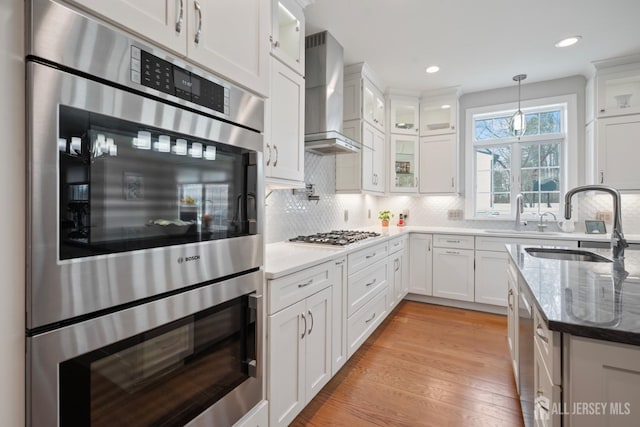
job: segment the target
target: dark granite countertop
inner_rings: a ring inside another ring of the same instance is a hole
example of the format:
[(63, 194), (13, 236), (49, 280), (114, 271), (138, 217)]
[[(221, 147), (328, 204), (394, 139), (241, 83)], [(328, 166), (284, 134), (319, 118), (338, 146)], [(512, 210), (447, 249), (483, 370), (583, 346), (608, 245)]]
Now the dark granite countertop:
[[(530, 255), (523, 249), (530, 246), (508, 244), (506, 248), (532, 293), (537, 307), (551, 330), (568, 333), (579, 336), (640, 346), (640, 251), (626, 250), (623, 262), (600, 262), (572, 261), (538, 258)], [(611, 258), (610, 250), (589, 249), (589, 251)]]

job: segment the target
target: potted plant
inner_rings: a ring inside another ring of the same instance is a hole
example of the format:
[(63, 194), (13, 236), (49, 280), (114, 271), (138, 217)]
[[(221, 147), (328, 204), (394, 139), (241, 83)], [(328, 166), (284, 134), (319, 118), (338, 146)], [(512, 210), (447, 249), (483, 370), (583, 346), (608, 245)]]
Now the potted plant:
[(379, 216), (378, 217), (381, 221), (381, 225), (386, 228), (389, 224), (389, 220), (395, 215), (388, 210), (384, 210), (379, 212)]

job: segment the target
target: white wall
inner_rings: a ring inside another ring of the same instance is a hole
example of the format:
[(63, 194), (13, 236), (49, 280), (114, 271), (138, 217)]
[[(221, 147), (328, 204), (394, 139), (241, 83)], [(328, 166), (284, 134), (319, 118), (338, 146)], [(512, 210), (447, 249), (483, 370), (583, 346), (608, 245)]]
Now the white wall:
[(24, 88), (24, 0), (2, 0), (0, 4), (0, 92), (2, 96), (0, 103), (1, 154), (0, 159), (0, 200), (2, 204), (0, 211), (0, 226), (2, 230), (0, 242), (0, 285), (2, 292), (0, 299), (0, 399), (0, 416), (1, 424), (7, 426), (24, 426), (25, 398), (25, 325), (24, 321), (25, 257), (25, 183)]

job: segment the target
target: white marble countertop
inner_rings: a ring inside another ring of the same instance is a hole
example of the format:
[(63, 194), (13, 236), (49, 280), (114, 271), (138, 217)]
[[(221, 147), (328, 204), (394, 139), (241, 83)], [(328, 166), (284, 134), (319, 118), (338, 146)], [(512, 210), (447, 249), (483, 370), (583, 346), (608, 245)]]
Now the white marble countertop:
[[(533, 231), (488, 230), (473, 228), (415, 226), (395, 227), (397, 226), (383, 227), (376, 226), (372, 227), (358, 227), (359, 230), (373, 231), (381, 234), (381, 237), (373, 238), (346, 247), (340, 247), (313, 245), (302, 243), (291, 243), (287, 241), (272, 243), (266, 245), (264, 270), (266, 279), (273, 279), (346, 255), (351, 252), (361, 249), (399, 235), (413, 233), (438, 234), (453, 234), (510, 238), (510, 237), (539, 239), (599, 241), (606, 242), (610, 239), (610, 234), (598, 235), (582, 233), (542, 232)], [(631, 243), (640, 243), (640, 235), (626, 235), (627, 240)]]

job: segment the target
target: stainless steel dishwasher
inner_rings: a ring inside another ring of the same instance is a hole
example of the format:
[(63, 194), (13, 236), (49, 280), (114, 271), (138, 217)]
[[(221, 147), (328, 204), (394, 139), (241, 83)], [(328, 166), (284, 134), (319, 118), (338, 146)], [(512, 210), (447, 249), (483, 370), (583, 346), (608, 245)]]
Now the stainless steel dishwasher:
[(521, 283), (519, 289), (518, 322), (519, 334), (518, 338), (519, 358), (519, 382), (520, 400), (525, 426), (530, 427), (534, 426), (534, 402), (535, 398), (534, 387), (534, 327), (532, 305), (533, 301), (533, 297), (529, 289), (526, 284)]

